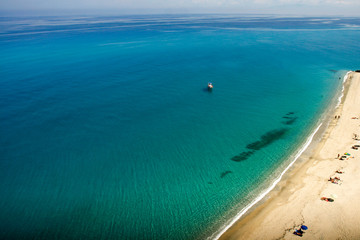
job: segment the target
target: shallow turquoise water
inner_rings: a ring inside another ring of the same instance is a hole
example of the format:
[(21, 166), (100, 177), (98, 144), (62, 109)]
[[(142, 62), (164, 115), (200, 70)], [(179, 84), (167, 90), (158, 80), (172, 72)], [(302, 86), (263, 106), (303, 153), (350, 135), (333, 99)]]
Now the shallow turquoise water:
[[(341, 78), (347, 70), (359, 68), (360, 19), (286, 18), (226, 16), (166, 16), (9, 18), (1, 17), (0, 48), (0, 194), (0, 237), (8, 239), (180, 239), (206, 238), (220, 228), (222, 224), (255, 197), (262, 182), (271, 179), (276, 170), (310, 133), (322, 112), (341, 85)], [(209, 81), (213, 82), (214, 90), (208, 93), (206, 86)]]

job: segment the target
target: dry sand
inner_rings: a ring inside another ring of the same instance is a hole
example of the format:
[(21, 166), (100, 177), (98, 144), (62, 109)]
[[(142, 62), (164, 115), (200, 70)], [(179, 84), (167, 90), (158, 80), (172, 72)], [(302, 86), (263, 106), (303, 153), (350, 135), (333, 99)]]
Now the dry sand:
[[(221, 239), (300, 239), (300, 237), (293, 234), (294, 229), (304, 224), (310, 228), (304, 232), (302, 239), (360, 239), (360, 150), (351, 149), (353, 145), (360, 143), (354, 139), (354, 133), (360, 135), (360, 73), (351, 72), (345, 84), (344, 96), (338, 108), (334, 110), (333, 116), (340, 115), (340, 119), (333, 118), (319, 142), (312, 151), (310, 157), (288, 174), (287, 179), (282, 181), (278, 189), (271, 192), (267, 200), (230, 228), (226, 233), (222, 235)], [(337, 160), (337, 154), (351, 153), (351, 157), (346, 160)], [(339, 184), (330, 183), (328, 179), (336, 176), (340, 178)], [(335, 202), (328, 202), (320, 200), (321, 197), (333, 197)], [(345, 171), (339, 175), (336, 170)], [(359, 119), (351, 119), (355, 116)]]

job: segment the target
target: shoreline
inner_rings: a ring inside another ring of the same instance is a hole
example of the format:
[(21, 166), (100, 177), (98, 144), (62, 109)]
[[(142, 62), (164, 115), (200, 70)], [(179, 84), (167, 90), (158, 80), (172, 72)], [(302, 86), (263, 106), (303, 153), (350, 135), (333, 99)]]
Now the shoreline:
[(245, 207), (233, 218), (226, 224), (224, 228), (217, 232), (216, 235), (214, 234), (207, 239), (213, 239), (215, 240), (222, 239), (222, 236), (238, 222), (244, 215), (249, 214), (248, 211), (254, 208), (256, 209), (258, 204), (261, 205), (262, 203), (269, 194), (280, 184), (284, 177), (288, 172), (294, 166), (301, 155), (305, 152), (312, 142), (315, 135), (316, 135), (323, 124), (324, 123), (320, 123), (310, 135), (306, 139), (306, 140), (297, 151), (294, 158), (285, 168), (269, 187), (265, 189), (251, 202)]
[[(354, 78), (360, 80), (360, 74), (353, 72), (347, 72), (343, 79), (341, 95), (339, 96), (334, 108), (330, 107), (331, 108), (323, 113), (328, 117), (316, 124), (315, 128), (294, 154), (295, 157), (291, 161), (269, 187), (261, 192), (260, 195), (244, 208), (221, 229), (212, 235), (210, 239), (261, 239), (266, 234), (267, 238), (274, 239), (285, 237), (284, 231), (289, 229), (289, 224), (283, 223), (287, 225), (282, 231), (280, 227), (275, 235), (273, 228), (276, 226), (268, 227), (276, 222), (279, 226), (278, 221), (269, 222), (264, 228), (263, 222), (271, 215), (277, 216), (281, 216), (281, 212), (287, 216), (288, 211), (282, 212), (281, 206), (285, 201), (287, 205), (291, 206), (292, 202), (289, 198), (295, 198), (296, 193), (294, 189), (300, 188), (304, 188), (304, 180), (307, 170), (322, 159), (319, 155), (328, 139), (332, 137), (333, 130), (338, 122), (343, 121), (329, 118), (335, 115), (344, 115), (343, 111), (344, 103), (346, 103), (348, 92)], [(320, 140), (314, 143), (313, 139), (321, 127), (326, 129), (320, 132)], [(289, 220), (294, 226), (294, 222), (302, 222), (294, 216)], [(359, 117), (360, 112), (353, 112), (353, 114)], [(270, 237), (269, 232), (271, 232), (274, 237)], [(352, 106), (352, 110), (357, 107)], [(314, 145), (309, 149), (309, 145)], [(273, 212), (279, 212), (274, 215)], [(359, 103), (359, 99), (355, 99)], [(310, 153), (303, 154), (308, 151)], [(358, 92), (360, 89), (358, 86)]]

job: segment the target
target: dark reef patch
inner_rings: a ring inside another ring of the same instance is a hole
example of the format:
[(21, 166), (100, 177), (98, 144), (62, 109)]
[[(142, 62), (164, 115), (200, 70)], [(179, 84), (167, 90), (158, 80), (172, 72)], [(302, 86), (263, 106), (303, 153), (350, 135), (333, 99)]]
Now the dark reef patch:
[(290, 118), (289, 120), (281, 122), (284, 124), (289, 125), (290, 125), (294, 123), (297, 119), (297, 117), (293, 117), (295, 118)]
[(245, 151), (247, 152), (243, 152), (238, 155), (231, 158), (231, 160), (238, 162), (248, 159), (253, 153), (254, 155), (254, 151)]
[(268, 132), (261, 136), (261, 140), (251, 143), (246, 146), (246, 148), (254, 150), (259, 150), (267, 146), (276, 141), (284, 136), (289, 129), (283, 128), (279, 129), (276, 129)]
[(288, 120), (282, 121), (282, 124), (288, 125), (292, 125), (297, 119), (299, 117), (294, 116), (295, 112), (289, 112), (287, 113), (281, 118), (286, 119)]
[[(260, 137), (260, 140), (250, 143), (245, 147), (251, 151), (245, 151), (231, 158), (232, 161), (234, 161), (238, 162), (246, 160), (252, 156), (256, 151), (260, 150), (283, 137), (289, 130), (288, 128), (282, 128), (273, 130), (267, 132)], [(298, 117), (294, 116), (295, 112), (289, 112), (284, 116), (281, 118), (286, 119), (281, 123), (287, 125), (291, 125), (296, 121)]]
[(227, 170), (229, 171), (222, 172), (220, 177), (223, 178), (227, 175), (233, 172), (231, 171)]

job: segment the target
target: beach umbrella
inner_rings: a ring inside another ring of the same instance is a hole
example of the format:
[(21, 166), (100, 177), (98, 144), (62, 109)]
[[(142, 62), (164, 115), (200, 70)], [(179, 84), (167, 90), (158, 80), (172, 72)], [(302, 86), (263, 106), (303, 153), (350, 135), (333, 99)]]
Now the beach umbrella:
[(307, 226), (303, 225), (301, 227), (302, 230), (307, 230), (309, 228)]

